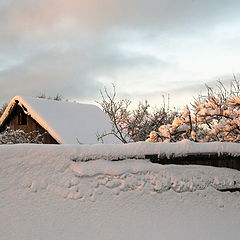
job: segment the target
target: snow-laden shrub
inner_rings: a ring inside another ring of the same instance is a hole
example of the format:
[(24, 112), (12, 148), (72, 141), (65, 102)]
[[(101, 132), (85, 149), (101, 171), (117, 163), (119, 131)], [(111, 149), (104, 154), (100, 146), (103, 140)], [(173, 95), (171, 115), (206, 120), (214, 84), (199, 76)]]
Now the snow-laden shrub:
[(43, 134), (38, 131), (33, 131), (29, 133), (27, 133), (22, 130), (12, 130), (11, 128), (7, 127), (5, 131), (1, 133), (0, 134), (0, 144), (12, 144), (29, 143), (33, 143), (40, 144), (44, 143), (44, 139), (45, 133), (43, 133)]
[(187, 105), (181, 115), (182, 116), (176, 116), (173, 120), (171, 124), (166, 124), (159, 127), (158, 132), (151, 132), (149, 138), (145, 141), (152, 142), (172, 142), (179, 141), (183, 139), (189, 139), (193, 141), (200, 142), (222, 141), (235, 142), (240, 142), (240, 82), (235, 78), (231, 83), (229, 90), (220, 82), (217, 83), (216, 89), (207, 86), (207, 95), (199, 95), (192, 105), (191, 111)]
[(104, 137), (111, 134), (118, 138), (118, 139), (124, 143), (131, 142), (144, 141), (148, 135), (151, 130), (157, 130), (162, 124), (166, 124), (171, 123), (174, 117), (178, 115), (178, 110), (170, 110), (169, 105), (169, 98), (167, 104), (165, 104), (165, 99), (163, 96), (163, 105), (159, 107), (152, 109), (147, 101), (139, 103), (134, 109), (130, 107), (131, 101), (127, 99), (119, 99), (118, 100), (114, 84), (113, 87), (113, 92), (109, 93), (105, 87), (104, 92), (100, 91), (102, 99), (99, 103), (103, 110), (109, 117), (111, 121), (112, 125), (112, 131), (104, 133), (100, 133), (98, 136), (98, 140), (104, 140)]

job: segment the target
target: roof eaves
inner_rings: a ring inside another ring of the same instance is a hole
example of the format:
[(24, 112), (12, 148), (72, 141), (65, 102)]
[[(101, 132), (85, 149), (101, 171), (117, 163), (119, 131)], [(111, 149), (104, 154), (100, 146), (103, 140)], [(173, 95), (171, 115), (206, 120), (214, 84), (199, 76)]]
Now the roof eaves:
[(33, 116), (35, 115), (31, 113), (26, 106), (24, 99), (21, 99), (23, 98), (19, 96), (15, 96), (10, 102), (8, 105), (0, 118), (0, 130), (4, 124), (11, 113), (16, 106), (18, 105), (22, 107), (23, 111), (35, 121), (50, 134), (52, 138), (56, 140), (59, 144), (63, 144), (64, 143), (58, 136), (51, 128), (47, 128), (44, 126), (47, 126), (47, 123), (43, 122), (46, 124), (41, 124), (41, 121), (37, 121), (39, 120)]

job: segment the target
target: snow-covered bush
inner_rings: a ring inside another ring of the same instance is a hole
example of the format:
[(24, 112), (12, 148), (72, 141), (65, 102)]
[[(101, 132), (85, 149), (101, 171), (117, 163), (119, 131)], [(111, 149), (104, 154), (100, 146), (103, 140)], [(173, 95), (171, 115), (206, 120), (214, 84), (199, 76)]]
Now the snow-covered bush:
[(146, 141), (151, 142), (154, 138), (154, 142), (170, 142), (179, 141), (183, 139), (189, 139), (198, 142), (221, 141), (240, 142), (240, 83), (235, 77), (228, 90), (219, 80), (215, 89), (207, 86), (207, 95), (199, 95), (192, 104), (192, 108), (191, 112), (188, 106), (185, 107), (181, 116), (177, 116), (173, 119), (172, 123), (160, 126), (157, 133), (154, 131)]
[(46, 134), (43, 134), (38, 131), (33, 131), (29, 133), (26, 133), (22, 130), (13, 130), (8, 127), (7, 127), (5, 131), (1, 133), (0, 134), (0, 144), (10, 144), (29, 143), (33, 143), (40, 144), (44, 143), (44, 135)]
[(170, 110), (169, 105), (163, 104), (163, 106), (154, 109), (150, 111), (151, 107), (146, 100), (143, 104), (141, 101), (135, 109), (130, 108), (131, 101), (127, 99), (122, 99), (118, 100), (116, 94), (115, 86), (113, 84), (113, 92), (109, 93), (105, 87), (104, 92), (100, 91), (102, 97), (102, 101), (98, 102), (102, 108), (104, 112), (108, 115), (112, 123), (112, 131), (105, 133), (99, 135), (98, 138), (101, 139), (110, 134), (115, 135), (121, 142), (126, 143), (132, 141), (136, 142), (145, 140), (151, 130), (157, 130), (162, 124), (166, 124), (171, 123), (174, 118), (179, 113), (175, 110)]
[(41, 94), (35, 97), (40, 98), (41, 98), (53, 100), (58, 101), (63, 101), (63, 96), (58, 93), (54, 96), (53, 97), (49, 96), (48, 96), (44, 93)]

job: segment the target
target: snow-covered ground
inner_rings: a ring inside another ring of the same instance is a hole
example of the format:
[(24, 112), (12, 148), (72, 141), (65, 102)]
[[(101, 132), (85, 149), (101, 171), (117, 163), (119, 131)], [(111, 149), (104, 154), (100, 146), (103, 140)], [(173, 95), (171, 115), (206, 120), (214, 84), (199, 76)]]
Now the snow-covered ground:
[[(128, 159), (121, 161), (108, 161), (115, 154), (122, 152), (122, 157), (136, 151), (138, 147), (141, 154), (142, 147), (157, 148), (155, 144), (125, 145), (128, 150), (123, 150), (123, 145), (114, 146), (94, 145), (90, 146), (72, 145), (0, 145), (0, 240), (6, 240), (16, 239), (20, 240), (89, 239), (105, 240), (110, 239), (222, 239), (239, 239), (240, 207), (240, 192), (221, 192), (217, 189), (240, 187), (240, 171), (230, 169), (201, 166), (183, 166), (154, 164), (142, 159)], [(84, 162), (90, 155), (95, 160)]]

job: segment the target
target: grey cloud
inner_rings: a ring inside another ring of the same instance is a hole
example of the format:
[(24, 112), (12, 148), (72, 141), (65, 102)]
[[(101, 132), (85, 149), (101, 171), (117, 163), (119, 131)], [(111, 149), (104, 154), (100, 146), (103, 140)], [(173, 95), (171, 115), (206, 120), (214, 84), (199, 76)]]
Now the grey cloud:
[(103, 84), (98, 78), (105, 77), (114, 79), (116, 75), (121, 76), (121, 72), (128, 69), (132, 70), (147, 66), (150, 68), (156, 66), (156, 64), (164, 66), (168, 64), (154, 57), (146, 55), (137, 55), (125, 56), (119, 49), (103, 39), (99, 38), (94, 44), (92, 42), (84, 47), (79, 47), (73, 46), (64, 50), (62, 46), (50, 48), (39, 52), (35, 55), (29, 57), (22, 63), (12, 67), (6, 70), (0, 71), (0, 89), (5, 90), (1, 94), (2, 97), (7, 97), (9, 94), (14, 95), (18, 94), (37, 95), (43, 92), (50, 95), (58, 93), (62, 94), (65, 98), (92, 99), (96, 99), (99, 94), (99, 89), (103, 89)]
[(92, 41), (100, 36), (111, 35), (115, 32), (119, 33), (123, 29), (126, 41), (129, 32), (137, 32), (141, 38), (151, 39), (164, 33), (177, 31), (184, 32), (184, 34), (196, 32), (204, 28), (206, 31), (210, 26), (226, 22), (230, 19), (238, 18), (238, 11), (240, 4), (239, 0), (232, 0), (231, 4), (225, 0), (177, 0), (173, 1), (165, 0), (114, 0), (101, 0), (103, 1), (93, 0), (86, 1), (80, 0), (43, 0), (39, 1), (29, 0), (9, 0), (0, 5), (0, 51), (7, 54), (13, 52), (22, 54), (22, 48), (27, 49), (28, 44), (43, 45), (49, 42), (68, 40), (83, 35), (87, 35), (92, 37)]
[(9, 94), (14, 95), (37, 95), (42, 93), (46, 93), (48, 95), (54, 95), (57, 93), (59, 93), (65, 97), (70, 98), (76, 96), (83, 99), (94, 96), (96, 90), (102, 86), (99, 82), (88, 76), (86, 76), (74, 66), (66, 66), (65, 63), (56, 62), (47, 64), (44, 60), (44, 58), (36, 60), (36, 62), (32, 61), (29, 63), (25, 63), (10, 70), (4, 71), (0, 73), (1, 82), (0, 83), (0, 89), (2, 89), (1, 96), (7, 98)]
[[(206, 84), (207, 85), (216, 89), (217, 84), (217, 80), (220, 80), (228, 90), (229, 88), (231, 79), (233, 81), (233, 77), (230, 73), (229, 75), (225, 75), (217, 76), (213, 78), (209, 79), (202, 79), (202, 81), (198, 80), (200, 81), (189, 80), (182, 83), (181, 82), (181, 86), (171, 88), (171, 87), (166, 91), (157, 90), (151, 89), (148, 91), (144, 93), (132, 93), (132, 95), (123, 94), (126, 98), (131, 99), (133, 95), (135, 100), (136, 98), (138, 102), (140, 100), (142, 101), (146, 99), (150, 101), (150, 104), (153, 99), (155, 103), (159, 106), (163, 104), (163, 100), (162, 96), (165, 96), (165, 100), (169, 94), (170, 100), (170, 106), (173, 107), (178, 107), (182, 108), (185, 104), (191, 105), (194, 101), (199, 95), (205, 95), (207, 92)], [(235, 73), (236, 78), (239, 79), (240, 75), (240, 73)], [(171, 82), (173, 85), (178, 86), (172, 82)]]
[[(104, 0), (100, 1), (96, 0), (85, 1), (81, 0), (43, 0), (39, 1), (31, 0), (9, 0), (0, 5), (0, 86), (2, 97), (17, 94), (23, 94), (36, 95), (43, 92), (50, 95), (59, 93), (68, 98), (78, 97), (83, 98), (95, 98), (98, 94), (98, 89), (103, 87), (102, 78), (115, 79), (115, 77), (121, 78), (125, 71), (133, 71), (141, 73), (141, 68), (154, 68), (164, 69), (172, 67), (172, 63), (159, 57), (155, 57), (150, 54), (143, 54), (131, 52), (121, 48), (121, 43), (127, 43), (133, 37), (135, 42), (143, 42), (167, 32), (176, 32), (176, 36), (183, 31), (188, 34), (195, 32), (199, 34), (200, 29), (211, 30), (211, 26), (219, 24), (237, 16), (240, 2), (236, 0), (229, 2), (225, 0), (177, 0), (173, 1), (167, 0)], [(138, 80), (133, 80), (137, 84)]]
[[(28, 55), (35, 55), (48, 48), (52, 45), (66, 42), (72, 45), (73, 50), (77, 45), (81, 45), (85, 48), (90, 48), (89, 44), (95, 44), (96, 39), (103, 38), (106, 44), (110, 45), (114, 42), (131, 40), (131, 34), (136, 32), (135, 41), (149, 41), (160, 35), (170, 31), (185, 31), (185, 34), (193, 31), (198, 32), (200, 28), (199, 25), (203, 24), (206, 31), (213, 24), (218, 24), (227, 20), (230, 15), (233, 20), (240, 6), (240, 2), (236, 0), (231, 1), (231, 4), (224, 0), (178, 0), (174, 1), (164, 0), (134, 0), (130, 1), (124, 0), (104, 0), (100, 1), (94, 0), (87, 1), (77, 0), (43, 0), (39, 1), (29, 0), (9, 0), (0, 5), (0, 64), (10, 64), (19, 59), (28, 57)], [(157, 38), (157, 41), (161, 42), (161, 38)]]
[(1, 29), (5, 29), (9, 35), (16, 33), (20, 35), (35, 34), (39, 36), (45, 32), (47, 34), (54, 33), (54, 29), (71, 21), (75, 22), (79, 28), (88, 31), (108, 30), (115, 27), (121, 27), (135, 30), (154, 29), (165, 31), (170, 29), (198, 28), (199, 24), (206, 24), (207, 27), (212, 24), (216, 24), (220, 21), (225, 21), (230, 17), (238, 16), (238, 10), (240, 6), (240, 2), (236, 0), (229, 2), (225, 0), (177, 0), (173, 1), (165, 0), (134, 0), (130, 1), (126, 0), (104, 0), (100, 1), (94, 0), (87, 1), (75, 0), (44, 0), (38, 1), (28, 0), (16, 1), (11, 1), (8, 5), (0, 9), (1, 17)]
[[(230, 83), (233, 79), (233, 75), (229, 74), (227, 75), (223, 75), (214, 77), (210, 79), (203, 79), (196, 82), (197, 81), (186, 81), (184, 84), (183, 82), (181, 87), (179, 87), (173, 88), (168, 91), (172, 93), (172, 94), (178, 96), (182, 95), (182, 99), (184, 96), (188, 96), (188, 100), (186, 97), (186, 103), (190, 101), (194, 101), (192, 100), (200, 95), (204, 95), (208, 92), (206, 86), (212, 87), (213, 89), (217, 90), (218, 81), (221, 81), (226, 88), (227, 89), (229, 89), (230, 85)], [(236, 73), (235, 75), (238, 80), (240, 76), (240, 73)]]

